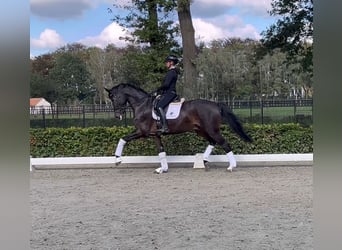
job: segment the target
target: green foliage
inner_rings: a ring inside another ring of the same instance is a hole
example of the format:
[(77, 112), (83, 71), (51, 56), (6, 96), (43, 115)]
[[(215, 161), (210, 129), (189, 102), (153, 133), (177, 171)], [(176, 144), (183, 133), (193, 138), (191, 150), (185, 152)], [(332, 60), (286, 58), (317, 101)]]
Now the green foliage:
[(31, 73), (30, 82), (30, 97), (43, 97), (48, 101), (52, 103), (53, 102), (57, 100), (58, 96), (57, 89), (56, 91), (56, 86), (53, 81), (51, 81), (49, 77), (45, 75), (38, 74), (38, 73), (33, 72)]
[[(126, 4), (114, 3), (114, 8), (124, 10), (123, 15), (115, 15), (112, 20), (122, 26), (130, 30), (130, 35), (122, 38), (127, 41), (131, 41), (131, 45), (127, 47), (122, 58), (118, 64), (120, 71), (122, 82), (130, 83), (141, 87), (148, 91), (155, 90), (161, 83), (166, 70), (164, 63), (164, 59), (169, 53), (178, 51), (180, 47), (176, 38), (179, 34), (179, 29), (178, 25), (174, 23), (173, 16), (176, 6), (176, 2), (172, 0), (155, 0), (145, 1), (133, 0)], [(113, 12), (110, 8), (109, 12)]]
[(119, 64), (121, 68), (121, 72), (119, 73), (122, 77), (123, 81), (122, 82), (130, 83), (138, 86), (149, 92), (159, 87), (165, 74), (166, 70), (164, 63), (164, 59), (168, 52), (149, 49), (144, 51), (140, 51), (137, 49), (132, 47), (126, 51), (123, 57), (119, 60)]
[[(30, 154), (34, 157), (64, 157), (87, 156), (111, 156), (115, 150), (117, 142), (126, 135), (134, 131), (134, 127), (109, 127), (73, 128), (64, 129), (60, 128), (36, 129), (30, 129)], [(254, 143), (247, 143), (243, 141), (226, 126), (222, 126), (222, 134), (228, 140), (235, 154), (254, 154), (277, 153), (313, 153), (313, 141), (312, 126), (308, 127), (303, 127), (297, 124), (280, 124), (265, 125), (245, 124), (245, 131), (253, 138)], [(192, 155), (204, 151), (208, 143), (203, 139), (192, 133), (187, 133), (183, 134), (166, 136), (162, 138), (166, 151), (168, 155)], [(122, 155), (156, 155), (158, 152), (153, 138), (134, 140), (128, 143), (127, 142)], [(218, 145), (212, 154), (224, 154), (223, 150)]]
[(256, 57), (255, 52), (262, 46), (260, 42), (249, 39), (242, 40), (238, 38), (233, 39), (217, 40), (212, 42), (210, 48), (203, 48), (199, 54), (196, 63), (200, 76), (197, 87), (200, 98), (231, 102), (234, 99), (242, 100), (257, 98), (285, 98), (292, 95), (300, 98), (305, 96), (306, 98), (312, 96), (312, 79), (311, 74), (303, 69), (298, 61), (302, 60), (297, 56), (292, 56), (291, 63), (287, 58), (287, 54), (278, 49), (274, 49), (271, 53), (267, 54), (260, 58)]
[(88, 70), (84, 61), (77, 55), (70, 53), (60, 53), (56, 58), (56, 64), (51, 70), (49, 76), (51, 80), (55, 83), (56, 89), (58, 93), (58, 97), (57, 101), (61, 104), (67, 104), (74, 103), (76, 100), (81, 101), (88, 96), (92, 89), (92, 81), (91, 76)]
[(272, 50), (275, 48), (280, 48), (288, 53), (290, 58), (295, 55), (302, 55), (301, 64), (305, 71), (312, 71), (312, 67), (313, 63), (312, 58), (312, 47), (310, 43), (313, 37), (313, 0), (272, 0), (272, 9), (270, 12), (271, 15), (280, 17), (275, 24), (271, 25), (266, 31), (262, 32), (263, 37), (262, 42), (266, 48)]
[(31, 60), (31, 66), (30, 89), (30, 97), (44, 97), (47, 101), (52, 102), (56, 100), (58, 94), (56, 90), (56, 85), (50, 79), (49, 75), (51, 71), (55, 64), (54, 57), (50, 54), (46, 54), (41, 56), (36, 57), (35, 60)]
[(93, 76), (88, 70), (87, 65), (87, 56), (85, 46), (81, 44), (70, 44), (57, 50), (54, 53), (40, 56), (32, 60), (31, 61), (30, 97), (43, 97), (51, 103), (66, 104), (87, 103), (91, 103), (95, 90)]
[[(173, 53), (183, 58), (180, 65), (182, 73), (179, 78), (177, 88), (179, 94), (186, 97), (206, 99), (229, 102), (235, 99), (243, 100), (272, 97), (279, 98), (291, 97), (296, 95), (302, 98), (312, 97), (312, 42), (313, 0), (272, 0), (272, 9), (269, 14), (280, 17), (276, 23), (263, 32), (263, 38), (260, 42), (249, 39), (229, 38), (219, 41), (212, 41), (207, 48), (204, 44), (198, 46), (196, 56), (189, 56), (185, 37), (190, 38), (192, 32), (183, 32), (182, 49), (178, 44), (181, 28), (174, 20), (176, 13), (185, 10), (191, 12), (189, 7), (194, 1), (184, 0), (153, 0), (147, 1), (131, 0), (120, 6), (121, 1), (117, 1), (112, 5), (115, 9), (120, 8), (123, 12), (118, 16), (113, 16), (113, 20), (131, 31), (131, 36), (123, 38), (132, 41), (131, 45), (120, 49), (109, 43), (106, 49), (88, 48), (80, 43), (68, 44), (58, 49), (54, 52), (40, 56), (31, 60), (30, 97), (43, 97), (51, 103), (65, 104), (90, 103), (105, 103), (109, 101), (103, 87), (110, 87), (122, 82), (128, 82), (141, 87), (149, 92), (160, 86), (162, 80), (165, 73), (165, 66), (163, 60), (167, 54)], [(306, 93), (302, 97), (302, 89)], [(191, 67), (196, 65), (196, 71)], [(191, 14), (186, 17), (191, 19)]]
[(254, 62), (252, 59), (253, 55), (253, 48), (256, 46), (257, 42), (249, 39), (242, 40), (238, 38), (231, 38), (233, 39), (215, 40), (211, 43), (211, 48), (203, 48), (196, 61), (197, 69), (202, 76), (200, 80), (198, 80), (200, 97), (205, 99), (224, 100), (232, 100), (240, 95), (245, 96), (249, 96), (253, 90), (252, 81), (253, 66)]
[[(154, 0), (146, 1), (132, 0), (130, 4), (126, 5), (114, 4), (115, 8), (127, 10), (122, 16), (116, 15), (112, 18), (116, 23), (131, 30), (131, 36), (124, 37), (127, 41), (131, 41), (133, 43), (139, 43), (145, 45), (149, 44), (152, 49), (159, 50), (169, 50), (175, 47), (179, 47), (178, 41), (174, 38), (178, 35), (179, 30), (178, 26), (174, 24), (172, 17), (172, 12), (176, 7), (175, 1), (171, 0)], [(109, 12), (112, 12), (111, 8)]]
[(94, 119), (92, 118), (60, 118), (56, 119), (31, 119), (30, 122), (30, 128), (38, 128), (51, 127), (60, 128), (81, 127), (105, 127), (120, 126), (126, 123), (129, 124), (133, 124), (133, 119), (129, 118), (128, 117), (125, 121), (121, 121), (117, 119), (99, 118)]

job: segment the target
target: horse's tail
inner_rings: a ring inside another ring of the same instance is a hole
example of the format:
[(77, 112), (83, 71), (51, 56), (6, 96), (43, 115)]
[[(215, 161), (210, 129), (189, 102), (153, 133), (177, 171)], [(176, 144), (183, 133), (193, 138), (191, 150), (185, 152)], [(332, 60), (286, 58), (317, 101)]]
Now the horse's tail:
[(218, 107), (219, 107), (222, 118), (225, 123), (230, 125), (230, 126), (233, 130), (236, 133), (244, 140), (248, 142), (252, 142), (253, 141), (250, 136), (247, 135), (244, 130), (242, 125), (238, 119), (235, 114), (232, 113), (232, 112), (227, 105), (222, 103), (218, 103)]

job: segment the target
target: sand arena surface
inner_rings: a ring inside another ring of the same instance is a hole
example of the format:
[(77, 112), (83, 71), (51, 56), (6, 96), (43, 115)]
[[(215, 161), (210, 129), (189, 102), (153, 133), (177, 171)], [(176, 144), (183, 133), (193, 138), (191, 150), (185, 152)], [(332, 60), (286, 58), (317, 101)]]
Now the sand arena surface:
[(253, 168), (241, 167), (231, 173), (222, 168), (211, 168), (209, 172), (202, 169), (182, 168), (170, 168), (169, 173), (160, 175), (153, 174), (153, 168), (134, 168), (71, 170), (37, 170), (31, 173), (30, 199), (32, 220), (31, 249), (191, 249), (305, 249), (313, 249), (313, 182), (312, 167), (257, 167)]

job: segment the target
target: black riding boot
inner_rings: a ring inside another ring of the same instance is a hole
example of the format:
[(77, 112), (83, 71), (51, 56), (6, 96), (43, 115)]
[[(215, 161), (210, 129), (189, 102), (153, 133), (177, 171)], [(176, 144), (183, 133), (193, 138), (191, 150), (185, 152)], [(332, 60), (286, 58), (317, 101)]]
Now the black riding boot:
[(158, 129), (158, 131), (162, 133), (166, 133), (168, 132), (168, 128), (167, 124), (166, 115), (163, 109), (164, 108), (159, 107), (158, 109), (160, 117), (160, 118), (162, 125), (161, 129)]

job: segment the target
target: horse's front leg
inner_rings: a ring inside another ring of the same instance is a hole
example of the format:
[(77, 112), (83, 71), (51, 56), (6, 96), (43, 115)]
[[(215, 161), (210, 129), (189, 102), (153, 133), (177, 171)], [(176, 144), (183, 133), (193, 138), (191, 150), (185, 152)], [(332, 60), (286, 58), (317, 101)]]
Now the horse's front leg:
[(120, 139), (118, 143), (115, 151), (114, 154), (116, 158), (116, 160), (115, 164), (118, 165), (122, 162), (121, 156), (122, 154), (122, 152), (126, 143), (132, 140), (137, 139), (143, 136), (142, 135), (142, 134), (138, 132), (134, 132), (134, 133), (128, 135)]
[(166, 157), (166, 153), (164, 149), (164, 147), (162, 143), (161, 138), (160, 136), (156, 136), (156, 142), (159, 152), (159, 158), (161, 165), (162, 166), (154, 170), (154, 173), (160, 174), (163, 173), (167, 173), (168, 171), (168, 165)]

